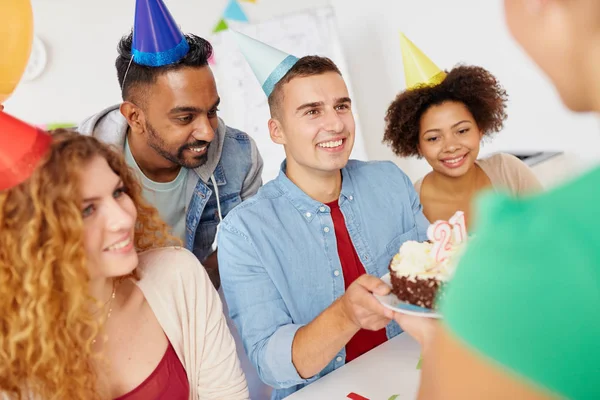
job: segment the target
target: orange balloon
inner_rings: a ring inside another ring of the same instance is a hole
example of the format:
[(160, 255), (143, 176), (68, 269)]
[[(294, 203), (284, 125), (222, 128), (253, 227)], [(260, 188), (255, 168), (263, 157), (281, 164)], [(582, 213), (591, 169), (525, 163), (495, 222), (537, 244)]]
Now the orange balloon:
[(26, 68), (30, 56), (33, 38), (33, 14), (30, 0), (0, 0), (0, 103), (4, 102), (13, 92), (20, 80)]

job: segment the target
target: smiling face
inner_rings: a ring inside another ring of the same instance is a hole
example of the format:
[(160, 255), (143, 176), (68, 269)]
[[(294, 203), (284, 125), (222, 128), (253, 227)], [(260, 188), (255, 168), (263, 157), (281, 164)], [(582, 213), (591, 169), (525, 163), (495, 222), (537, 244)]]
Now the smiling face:
[(483, 135), (468, 108), (463, 103), (447, 101), (441, 104), (432, 106), (423, 113), (420, 120), (419, 143), (419, 152), (427, 161), (435, 171), (446, 176), (459, 177), (463, 175), (473, 167), (479, 153), (481, 139)]
[[(105, 158), (96, 155), (85, 166), (81, 172), (81, 188), (83, 201), (81, 207), (84, 226), (84, 245), (91, 279), (106, 278), (123, 276), (132, 272), (138, 264), (138, 257), (134, 247), (134, 231), (137, 214), (135, 204), (129, 196), (120, 178), (110, 167)], [(91, 175), (95, 179), (88, 179)]]
[(203, 67), (185, 67), (168, 71), (158, 76), (153, 84), (147, 85), (144, 95), (137, 112), (125, 112), (127, 118), (131, 120), (132, 129), (145, 136), (146, 145), (149, 151), (155, 154), (153, 163), (156, 168), (162, 167), (166, 168), (177, 165), (192, 169), (201, 166), (206, 162), (208, 147), (213, 140), (218, 127), (218, 119), (217, 114), (220, 101), (212, 71), (207, 65)]
[(355, 124), (351, 108), (351, 102), (345, 82), (339, 74), (334, 72), (328, 72), (323, 74), (294, 78), (282, 87), (281, 117), (277, 121), (272, 119), (269, 124), (272, 139), (285, 147), (288, 170), (301, 171), (306, 175), (338, 173), (347, 163), (354, 144)]

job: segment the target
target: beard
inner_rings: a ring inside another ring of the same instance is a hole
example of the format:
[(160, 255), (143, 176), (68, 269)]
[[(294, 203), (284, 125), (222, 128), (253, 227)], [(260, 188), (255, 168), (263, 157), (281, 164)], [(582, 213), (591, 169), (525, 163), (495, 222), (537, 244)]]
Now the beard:
[[(148, 146), (157, 152), (162, 157), (173, 163), (188, 169), (194, 169), (206, 164), (210, 142), (196, 140), (190, 143), (187, 143), (175, 150), (169, 149), (165, 142), (152, 126), (148, 122), (146, 125), (146, 130), (148, 133)], [(189, 157), (185, 157), (185, 150), (188, 150), (192, 148), (202, 147), (204, 146), (208, 147), (206, 151), (203, 155)]]

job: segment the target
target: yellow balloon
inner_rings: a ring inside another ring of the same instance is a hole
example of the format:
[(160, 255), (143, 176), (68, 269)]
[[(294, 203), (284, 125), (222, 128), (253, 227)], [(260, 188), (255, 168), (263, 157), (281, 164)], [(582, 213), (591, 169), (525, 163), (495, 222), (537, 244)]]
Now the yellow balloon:
[(30, 56), (33, 38), (33, 14), (30, 0), (0, 0), (0, 103), (4, 102), (12, 93), (19, 82), (26, 68)]

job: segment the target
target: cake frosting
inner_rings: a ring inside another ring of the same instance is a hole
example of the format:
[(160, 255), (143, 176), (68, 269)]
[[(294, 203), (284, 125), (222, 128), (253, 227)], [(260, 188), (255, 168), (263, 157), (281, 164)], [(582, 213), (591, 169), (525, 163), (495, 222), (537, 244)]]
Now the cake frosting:
[(422, 307), (430, 309), (435, 308), (435, 299), (441, 295), (440, 291), (445, 283), (451, 279), (466, 242), (449, 239), (444, 249), (444, 258), (436, 258), (436, 251), (439, 255), (439, 242), (436, 250), (436, 244), (432, 241), (419, 242), (415, 241), (407, 241), (403, 243), (398, 252), (391, 261), (389, 266), (392, 291), (399, 300)]
[(398, 253), (394, 256), (390, 265), (390, 271), (399, 276), (404, 276), (411, 280), (418, 278), (432, 278), (444, 282), (448, 281), (454, 272), (456, 256), (460, 253), (463, 243), (457, 245), (451, 244), (449, 250), (449, 255), (443, 262), (437, 262), (432, 250), (434, 244), (430, 242), (426, 242), (406, 241), (400, 248)]

